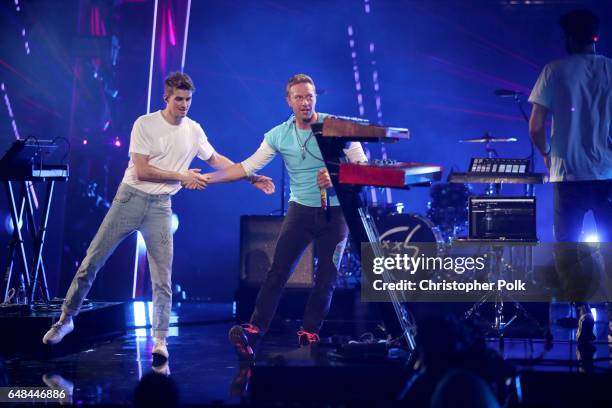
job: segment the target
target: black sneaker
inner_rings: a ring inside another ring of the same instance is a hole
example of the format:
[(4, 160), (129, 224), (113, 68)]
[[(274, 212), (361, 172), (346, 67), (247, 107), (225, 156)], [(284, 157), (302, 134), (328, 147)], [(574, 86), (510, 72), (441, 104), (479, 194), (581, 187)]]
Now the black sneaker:
[(580, 316), (578, 323), (578, 327), (576, 333), (576, 339), (579, 343), (592, 342), (596, 339), (594, 332), (594, 326), (595, 324), (593, 315), (590, 313), (585, 313)]
[(316, 333), (309, 332), (305, 330), (302, 329), (297, 332), (298, 340), (298, 344), (301, 346), (317, 345), (320, 341), (320, 336)]
[(255, 352), (254, 350), (261, 336), (259, 328), (251, 324), (234, 325), (230, 330), (228, 336), (230, 342), (235, 349), (238, 359), (241, 361), (251, 362), (255, 360)]

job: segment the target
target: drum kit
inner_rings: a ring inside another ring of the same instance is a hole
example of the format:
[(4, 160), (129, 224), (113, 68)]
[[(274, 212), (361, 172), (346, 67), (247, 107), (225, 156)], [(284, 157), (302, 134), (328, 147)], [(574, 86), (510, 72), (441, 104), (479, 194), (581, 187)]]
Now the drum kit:
[[(461, 140), (461, 142), (484, 144), (487, 157), (472, 158), (467, 173), (451, 172), (446, 183), (435, 184), (442, 178), (442, 167), (436, 164), (416, 162), (376, 161), (365, 163), (347, 163), (341, 160), (344, 155), (343, 148), (348, 141), (382, 143), (391, 143), (411, 138), (409, 130), (355, 122), (345, 118), (328, 117), (323, 122), (311, 125), (332, 180), (350, 232), (355, 242), (369, 244), (369, 254), (380, 260), (386, 258), (380, 277), (388, 284), (399, 283), (387, 265), (388, 255), (405, 250), (411, 251), (409, 257), (437, 261), (442, 259), (459, 260), (467, 250), (465, 243), (476, 246), (477, 253), (484, 254), (484, 267), (464, 269), (460, 272), (452, 266), (415, 267), (411, 274), (425, 273), (431, 283), (444, 283), (447, 274), (454, 278), (452, 287), (462, 284), (461, 280), (499, 279), (506, 273), (507, 263), (498, 247), (511, 249), (510, 242), (533, 244), (538, 241), (535, 234), (527, 235), (525, 225), (535, 226), (534, 200), (526, 188), (525, 197), (500, 197), (502, 183), (529, 185), (545, 183), (547, 175), (533, 172), (533, 154), (527, 159), (508, 159), (499, 157), (492, 144), (515, 142), (516, 138), (501, 138), (486, 134), (481, 137)], [(426, 300), (427, 296), (412, 297), (409, 292), (390, 289), (381, 294), (384, 299), (379, 305), (384, 324), (393, 336), (401, 336), (412, 351), (416, 347), (415, 338), (416, 328), (407, 304), (420, 299)], [(431, 187), (427, 216), (403, 213), (399, 204), (371, 205), (364, 200), (363, 187), (407, 189), (425, 186)], [(463, 315), (467, 319), (485, 303), (493, 303), (495, 307), (495, 319), (490, 326), (500, 335), (514, 319), (504, 322), (503, 308), (508, 296), (499, 289), (491, 290)], [(369, 281), (371, 276), (362, 275), (358, 254), (363, 248), (346, 249), (340, 266), (338, 286), (348, 286), (346, 282), (361, 282), (362, 277)], [(473, 194), (472, 183), (489, 185), (485, 193)], [(467, 225), (467, 238), (458, 235)], [(514, 222), (518, 216), (521, 223)], [(487, 257), (488, 250), (493, 256)]]
[[(426, 215), (414, 213), (403, 213), (403, 203), (378, 204), (368, 207), (376, 223), (383, 241), (394, 241), (427, 243), (450, 244), (458, 237), (467, 231), (468, 219), (468, 203), (469, 197), (475, 195), (475, 188), (469, 183), (440, 182), (430, 185), (430, 199), (427, 205)], [(493, 148), (493, 143), (509, 143), (516, 142), (517, 138), (509, 137), (496, 137), (487, 132), (483, 136), (458, 140), (462, 143), (476, 143), (483, 144), (488, 158), (496, 157), (498, 152)], [(345, 252), (340, 272), (340, 279), (345, 285), (348, 280), (360, 277), (359, 264), (349, 246)], [(495, 188), (489, 184), (483, 194), (488, 195), (495, 195)]]
[[(395, 242), (412, 243), (437, 243), (438, 253), (446, 252), (455, 241), (464, 242), (468, 229), (469, 213), (468, 208), (470, 197), (481, 195), (493, 198), (500, 195), (500, 185), (497, 181), (493, 182), (473, 181), (486, 185), (485, 190), (477, 193), (477, 187), (468, 182), (458, 182), (449, 176), (450, 182), (440, 182), (431, 184), (429, 192), (430, 197), (425, 215), (403, 212), (403, 204), (399, 203), (370, 205), (369, 211), (373, 218), (380, 234), (380, 240), (383, 244)], [(360, 279), (360, 264), (355, 254), (347, 247), (340, 270), (339, 281), (345, 283), (351, 279), (356, 282)], [(487, 156), (490, 160), (499, 156), (492, 145), (496, 143), (515, 143), (517, 138), (507, 137), (495, 137), (488, 133), (480, 137), (464, 139), (458, 142), (483, 144)], [(515, 319), (516, 315), (508, 322), (504, 322), (502, 294), (494, 294), (495, 314), (494, 321), (491, 326), (501, 337), (504, 328)], [(490, 268), (493, 273), (502, 276), (501, 265), (504, 263), (498, 248), (495, 248), (497, 262), (493, 262)], [(482, 299), (467, 311), (465, 318), (470, 318), (487, 299)], [(476, 276), (464, 276), (462, 278), (476, 278)], [(514, 181), (521, 183), (529, 183), (525, 181)], [(529, 164), (525, 171), (529, 173)], [(517, 306), (523, 312), (522, 307)]]

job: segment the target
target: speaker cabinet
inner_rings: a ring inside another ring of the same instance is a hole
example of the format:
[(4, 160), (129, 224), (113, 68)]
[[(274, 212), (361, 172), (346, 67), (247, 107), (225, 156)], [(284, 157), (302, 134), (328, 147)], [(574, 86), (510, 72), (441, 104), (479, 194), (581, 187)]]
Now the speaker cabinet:
[[(261, 286), (272, 263), (274, 251), (284, 217), (280, 216), (241, 216), (240, 227), (240, 286), (255, 287)], [(314, 255), (312, 242), (307, 247), (298, 262), (286, 286), (288, 288), (309, 288), (313, 286), (314, 280)]]

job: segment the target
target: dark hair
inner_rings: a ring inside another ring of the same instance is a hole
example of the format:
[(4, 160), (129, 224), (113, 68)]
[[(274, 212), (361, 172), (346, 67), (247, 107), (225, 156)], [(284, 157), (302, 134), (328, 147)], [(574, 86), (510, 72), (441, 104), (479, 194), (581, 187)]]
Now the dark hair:
[(154, 372), (149, 372), (143, 376), (134, 391), (134, 407), (139, 408), (141, 407), (152, 408), (162, 407), (167, 408), (179, 407), (179, 393), (177, 385), (173, 379)]
[(585, 9), (577, 9), (562, 15), (560, 19), (560, 24), (567, 38), (571, 38), (581, 45), (592, 44), (598, 40), (599, 33), (600, 19), (592, 11)]
[(315, 86), (314, 82), (311, 77), (305, 74), (297, 74), (295, 75), (294, 75), (289, 79), (287, 83), (286, 90), (287, 95), (289, 95), (290, 89), (292, 86), (297, 84), (304, 83), (310, 83), (314, 88)]
[(195, 92), (195, 87), (192, 80), (190, 76), (184, 73), (180, 72), (171, 72), (167, 77), (164, 82), (164, 98), (165, 100), (173, 93), (174, 89), (180, 89)]

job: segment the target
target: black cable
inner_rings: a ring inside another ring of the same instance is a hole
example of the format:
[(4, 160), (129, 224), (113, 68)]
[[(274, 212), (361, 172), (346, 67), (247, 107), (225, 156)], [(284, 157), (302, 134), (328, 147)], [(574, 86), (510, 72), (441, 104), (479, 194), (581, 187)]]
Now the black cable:
[[(534, 144), (530, 136), (529, 141), (530, 139), (530, 153), (528, 157), (525, 158), (530, 160), (530, 169), (529, 171), (533, 172), (535, 171), (535, 167), (534, 158), (535, 157)], [(529, 118), (524, 108), (524, 101), (522, 100), (517, 96), (515, 96), (515, 99), (519, 108), (521, 114), (524, 119), (529, 126)]]
[(40, 168), (42, 168), (42, 157), (40, 143), (39, 139), (36, 136), (32, 135), (28, 135), (23, 141), (24, 147), (28, 140), (32, 139), (35, 141), (37, 148), (37, 153), (40, 159)]
[[(313, 154), (308, 148), (304, 142), (304, 150), (316, 160), (318, 160), (324, 163), (326, 162), (324, 161), (322, 157), (318, 157)], [(307, 139), (306, 141), (308, 141)]]
[(338, 166), (340, 166), (341, 162), (330, 161), (326, 161), (322, 158), (320, 158), (315, 155), (308, 149), (306, 145), (304, 145), (305, 151), (315, 159), (327, 164), (327, 163), (332, 164)]
[[(300, 144), (299, 137), (298, 138), (298, 143), (304, 150), (306, 152), (312, 157), (316, 160), (326, 163), (324, 159), (319, 157), (318, 157), (309, 150), (307, 145), (308, 141), (312, 139), (314, 135), (315, 134), (311, 131), (310, 135), (307, 137), (303, 144), (304, 145)], [(340, 163), (332, 162), (326, 162), (331, 164), (340, 165)], [(297, 137), (297, 133), (296, 131), (296, 135)]]
[(66, 162), (66, 158), (68, 157), (71, 150), (71, 145), (69, 139), (63, 136), (58, 136), (53, 139), (52, 138), (52, 143), (54, 143), (58, 140), (61, 140), (65, 142), (67, 146), (67, 149), (64, 155), (61, 160), (62, 165), (68, 164)]

